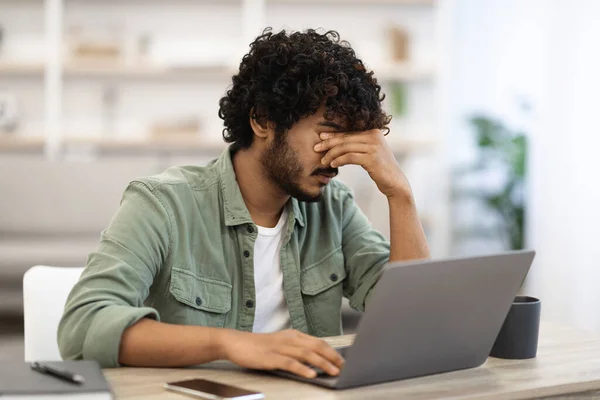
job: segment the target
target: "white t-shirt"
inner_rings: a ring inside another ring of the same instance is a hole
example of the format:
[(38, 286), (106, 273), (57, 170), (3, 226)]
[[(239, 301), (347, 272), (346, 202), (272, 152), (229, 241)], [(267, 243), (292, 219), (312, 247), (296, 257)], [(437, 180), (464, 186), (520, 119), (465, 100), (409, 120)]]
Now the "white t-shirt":
[(253, 332), (260, 333), (267, 333), (290, 328), (290, 316), (283, 289), (283, 277), (280, 262), (280, 252), (287, 222), (287, 212), (285, 208), (277, 224), (274, 228), (268, 228), (257, 226), (258, 232), (254, 248), (254, 276), (256, 296), (255, 307), (255, 316), (253, 328)]

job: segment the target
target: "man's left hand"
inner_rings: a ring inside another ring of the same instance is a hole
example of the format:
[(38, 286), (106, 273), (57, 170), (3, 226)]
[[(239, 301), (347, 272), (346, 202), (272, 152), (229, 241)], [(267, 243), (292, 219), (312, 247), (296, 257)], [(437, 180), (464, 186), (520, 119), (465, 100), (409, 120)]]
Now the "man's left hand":
[(320, 133), (321, 142), (314, 146), (314, 150), (318, 152), (327, 152), (321, 160), (322, 164), (336, 168), (351, 164), (359, 165), (367, 171), (381, 192), (389, 198), (410, 195), (410, 187), (394, 156), (393, 152), (380, 129), (367, 130), (369, 131), (356, 132)]

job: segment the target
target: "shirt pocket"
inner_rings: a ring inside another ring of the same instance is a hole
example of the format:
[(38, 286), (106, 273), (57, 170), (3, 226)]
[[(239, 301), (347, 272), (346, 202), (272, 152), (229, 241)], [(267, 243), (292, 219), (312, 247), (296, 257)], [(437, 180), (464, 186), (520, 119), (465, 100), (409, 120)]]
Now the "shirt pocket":
[(342, 334), (341, 315), (341, 306), (343, 295), (343, 282), (346, 277), (343, 254), (340, 247), (328, 254), (318, 261), (302, 269), (300, 278), (302, 295), (310, 333), (320, 337), (338, 335)]
[(177, 303), (176, 310), (168, 316), (169, 322), (190, 325), (197, 325), (213, 327), (223, 327), (227, 313), (231, 310), (232, 294), (232, 285), (229, 283), (213, 279), (201, 277), (187, 270), (178, 268), (172, 268), (171, 273), (170, 292)]

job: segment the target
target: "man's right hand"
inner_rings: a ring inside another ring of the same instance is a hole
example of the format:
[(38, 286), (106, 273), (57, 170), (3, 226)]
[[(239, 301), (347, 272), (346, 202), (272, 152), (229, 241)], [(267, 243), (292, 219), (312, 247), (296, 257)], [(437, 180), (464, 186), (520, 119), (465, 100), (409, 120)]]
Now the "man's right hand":
[(321, 369), (330, 375), (337, 376), (344, 363), (344, 358), (323, 340), (294, 330), (288, 330), (265, 334), (259, 334), (226, 329), (220, 336), (221, 358), (226, 359), (245, 368), (267, 370), (274, 370), (278, 369), (290, 372), (306, 378), (314, 378), (317, 373), (312, 369), (307, 364)]

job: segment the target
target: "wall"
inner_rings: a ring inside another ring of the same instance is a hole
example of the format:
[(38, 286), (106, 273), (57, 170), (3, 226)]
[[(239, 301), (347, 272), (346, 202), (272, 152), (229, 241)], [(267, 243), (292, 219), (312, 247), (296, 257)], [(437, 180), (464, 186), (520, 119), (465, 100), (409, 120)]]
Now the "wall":
[(600, 161), (597, 150), (600, 146), (600, 130), (598, 126), (598, 94), (600, 90), (600, 56), (599, 49), (600, 27), (597, 18), (600, 13), (600, 3), (593, 0), (555, 0), (550, 17), (547, 88), (546, 96), (548, 100), (547, 117), (543, 133), (538, 136), (534, 162), (538, 165), (533, 175), (532, 220), (531, 242), (541, 252), (531, 280), (531, 287), (545, 299), (546, 315), (550, 318), (600, 332), (600, 294), (598, 290), (600, 249), (597, 243), (600, 224), (600, 190), (597, 184), (597, 173), (600, 169)]
[[(597, 150), (600, 140), (597, 118), (597, 95), (600, 91), (600, 55), (598, 51), (600, 32), (597, 17), (600, 13), (600, 3), (593, 0), (522, 1), (518, 0), (458, 0), (455, 9), (454, 42), (455, 58), (452, 64), (455, 71), (453, 84), (455, 96), (449, 133), (455, 164), (473, 158), (474, 148), (465, 120), (471, 113), (480, 111), (500, 118), (510, 126), (524, 128), (530, 135), (528, 245), (538, 252), (527, 281), (525, 292), (542, 297), (543, 318), (584, 328), (600, 331), (600, 295), (597, 289), (600, 273), (597, 267), (600, 251), (596, 243), (600, 224), (600, 213), (597, 208), (600, 192), (596, 183), (596, 173), (600, 166)], [(479, 241), (456, 249), (462, 253), (485, 252), (499, 249), (498, 243)], [(517, 106), (523, 100), (533, 107), (527, 116), (520, 113)], [(486, 218), (464, 210), (457, 219)]]

